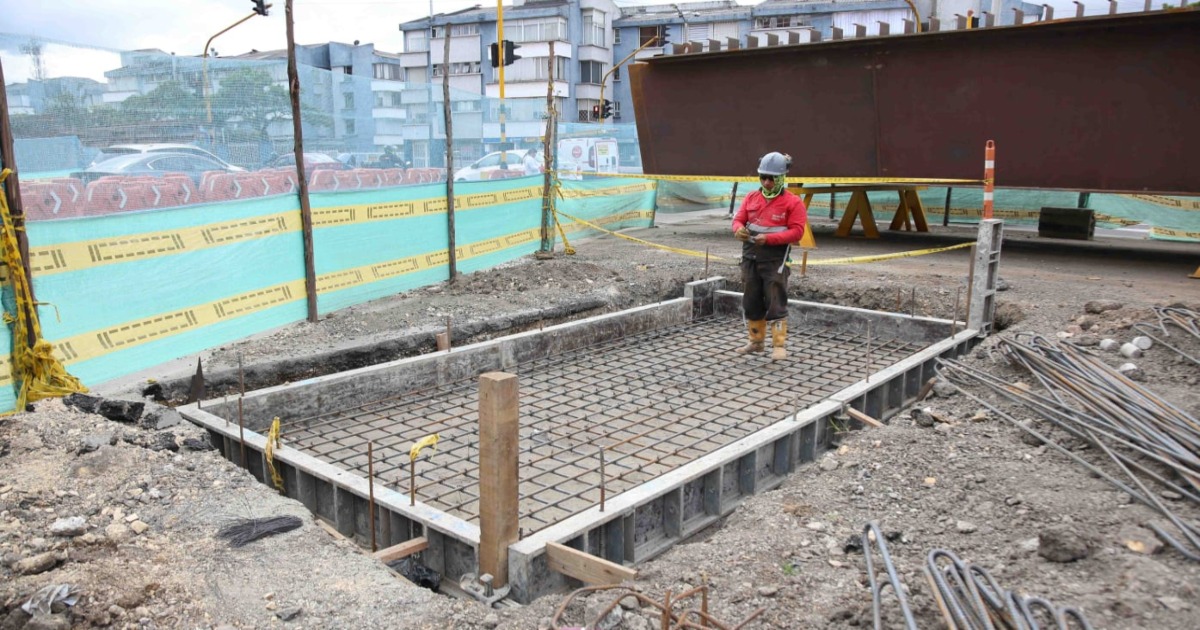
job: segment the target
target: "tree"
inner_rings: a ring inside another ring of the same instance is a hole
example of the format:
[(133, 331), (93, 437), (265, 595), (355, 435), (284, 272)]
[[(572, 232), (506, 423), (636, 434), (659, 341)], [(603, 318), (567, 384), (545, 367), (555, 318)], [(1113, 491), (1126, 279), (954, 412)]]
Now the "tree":
[(143, 121), (165, 121), (198, 122), (204, 121), (206, 116), (202, 99), (177, 81), (164, 81), (148, 94), (130, 96), (120, 104), (120, 110), (130, 122)]
[[(239, 124), (253, 129), (262, 140), (269, 140), (268, 130), (272, 123), (292, 120), (292, 113), (289, 93), (284, 87), (275, 83), (268, 72), (251, 68), (239, 68), (220, 77), (220, 88), (212, 98), (213, 122), (224, 122), (228, 124)], [(305, 122), (327, 127), (332, 122), (329, 116), (320, 110), (302, 104), (302, 116)]]

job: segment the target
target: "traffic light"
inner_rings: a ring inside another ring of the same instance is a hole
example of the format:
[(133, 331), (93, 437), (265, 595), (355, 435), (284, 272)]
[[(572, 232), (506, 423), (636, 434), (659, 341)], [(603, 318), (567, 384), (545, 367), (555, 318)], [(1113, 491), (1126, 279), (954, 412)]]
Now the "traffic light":
[(500, 63), (499, 47), (497, 43), (491, 43), (489, 46), (489, 58), (491, 67), (498, 68)]
[(272, 5), (268, 4), (265, 4), (265, 0), (252, 0), (254, 7), (254, 12), (259, 15), (264, 16), (268, 16), (268, 9), (270, 9)]
[(605, 99), (602, 103), (602, 108), (600, 114), (600, 119), (603, 120), (608, 119), (613, 117), (613, 106), (611, 100)]
[(511, 65), (516, 60), (521, 58), (520, 56), (515, 54), (515, 50), (521, 47), (516, 45), (510, 40), (504, 40), (503, 43), (504, 52), (503, 61), (504, 65)]
[[(503, 63), (503, 65), (510, 65), (516, 60), (522, 58), (515, 54), (515, 50), (521, 47), (516, 45), (511, 40), (503, 40), (502, 42), (489, 44), (489, 58), (490, 64), (494, 69)], [(499, 54), (502, 49), (503, 55)]]
[(601, 108), (598, 104), (592, 107), (592, 120), (600, 120), (601, 112)]

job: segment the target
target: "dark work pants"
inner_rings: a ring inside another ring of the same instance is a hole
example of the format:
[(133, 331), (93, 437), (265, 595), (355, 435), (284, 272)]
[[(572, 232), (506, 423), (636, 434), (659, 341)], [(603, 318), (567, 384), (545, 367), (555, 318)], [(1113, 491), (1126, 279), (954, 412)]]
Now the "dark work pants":
[(748, 321), (764, 320), (771, 321), (786, 319), (788, 311), (787, 306), (787, 284), (791, 269), (784, 265), (782, 259), (772, 259), (766, 260), (743, 258), (741, 265), (742, 278), (744, 287), (743, 303), (744, 315)]

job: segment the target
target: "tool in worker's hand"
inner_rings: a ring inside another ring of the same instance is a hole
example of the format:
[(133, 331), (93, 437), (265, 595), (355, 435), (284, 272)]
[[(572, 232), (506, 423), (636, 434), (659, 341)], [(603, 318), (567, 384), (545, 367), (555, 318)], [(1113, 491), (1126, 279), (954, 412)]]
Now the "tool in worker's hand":
[(751, 239), (751, 235), (748, 229), (744, 227), (740, 227), (734, 234), (735, 238), (740, 241), (748, 241)]

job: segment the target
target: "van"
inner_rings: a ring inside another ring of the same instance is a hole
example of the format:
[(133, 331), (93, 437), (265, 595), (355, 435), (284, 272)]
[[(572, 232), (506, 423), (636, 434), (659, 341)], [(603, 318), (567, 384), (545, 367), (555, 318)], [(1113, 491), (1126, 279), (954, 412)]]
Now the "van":
[(618, 173), (619, 165), (618, 142), (613, 138), (571, 138), (558, 141), (557, 163), (559, 170), (565, 173), (571, 173), (581, 175), (587, 173)]

